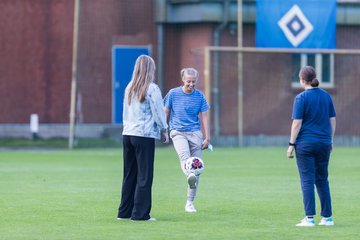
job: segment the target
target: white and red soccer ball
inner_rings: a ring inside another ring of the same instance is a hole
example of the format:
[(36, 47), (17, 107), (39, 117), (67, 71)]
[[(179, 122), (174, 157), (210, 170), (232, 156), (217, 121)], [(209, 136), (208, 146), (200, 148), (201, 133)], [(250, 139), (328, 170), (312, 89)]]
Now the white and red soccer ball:
[(190, 158), (186, 160), (184, 168), (185, 168), (185, 170), (198, 176), (203, 172), (204, 168), (204, 163), (202, 159), (198, 157), (190, 157)]

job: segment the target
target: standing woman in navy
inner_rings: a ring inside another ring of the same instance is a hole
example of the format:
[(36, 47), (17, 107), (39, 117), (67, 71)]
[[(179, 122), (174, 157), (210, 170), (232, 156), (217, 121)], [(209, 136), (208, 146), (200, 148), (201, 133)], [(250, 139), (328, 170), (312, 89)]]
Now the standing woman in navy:
[(332, 226), (334, 223), (332, 216), (331, 196), (328, 179), (328, 167), (330, 155), (333, 147), (333, 142), (336, 125), (336, 115), (332, 100), (329, 94), (324, 90), (318, 87), (319, 82), (316, 78), (316, 73), (314, 68), (310, 66), (306, 66), (301, 69), (299, 75), (301, 85), (305, 90), (295, 97), (292, 115), (293, 123), (292, 121), (291, 133), (287, 155), (291, 159), (295, 150), (298, 169), (300, 177), (305, 214), (305, 218), (295, 226), (304, 227), (308, 227), (315, 226), (314, 215), (316, 215), (314, 186), (315, 184), (320, 201), (322, 218), (318, 225)]
[(120, 205), (118, 211), (118, 220), (123, 220), (127, 219), (138, 220), (155, 221), (155, 219), (150, 217), (151, 206), (151, 202), (154, 163), (155, 139), (161, 139), (165, 143), (169, 142), (165, 113), (163, 107), (163, 101), (160, 90), (154, 82), (155, 68), (155, 64), (153, 59), (146, 55), (142, 55), (137, 58), (131, 80), (125, 90), (123, 114), (123, 159), (124, 163), (123, 172), (123, 179)]

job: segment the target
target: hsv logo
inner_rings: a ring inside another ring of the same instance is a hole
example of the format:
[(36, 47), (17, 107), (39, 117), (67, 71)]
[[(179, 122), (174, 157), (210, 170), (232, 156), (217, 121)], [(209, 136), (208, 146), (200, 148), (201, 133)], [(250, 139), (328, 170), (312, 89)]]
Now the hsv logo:
[(284, 33), (286, 37), (294, 47), (296, 47), (303, 42), (308, 35), (313, 31), (313, 26), (305, 16), (299, 7), (295, 4), (278, 22), (278, 24)]

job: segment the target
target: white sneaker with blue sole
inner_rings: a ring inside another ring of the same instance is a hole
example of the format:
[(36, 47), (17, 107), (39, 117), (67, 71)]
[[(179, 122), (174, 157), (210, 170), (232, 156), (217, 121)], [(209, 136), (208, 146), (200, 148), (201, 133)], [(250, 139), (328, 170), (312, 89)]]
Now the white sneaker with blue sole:
[(315, 226), (315, 222), (313, 218), (304, 217), (306, 218), (302, 219), (300, 223), (296, 224), (297, 227), (313, 227)]
[(318, 225), (323, 226), (334, 226), (334, 222), (332, 218), (333, 217), (323, 217), (319, 223)]

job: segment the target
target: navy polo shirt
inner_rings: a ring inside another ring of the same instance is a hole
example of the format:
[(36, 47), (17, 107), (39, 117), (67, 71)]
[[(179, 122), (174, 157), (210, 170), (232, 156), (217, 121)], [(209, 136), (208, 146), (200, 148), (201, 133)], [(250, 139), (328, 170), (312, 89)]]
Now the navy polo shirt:
[(331, 131), (330, 118), (336, 116), (335, 109), (331, 97), (325, 90), (316, 87), (316, 88), (307, 89), (296, 96), (294, 102), (292, 115), (292, 119), (302, 120), (302, 125), (300, 131), (296, 140), (296, 144), (303, 143), (308, 143), (321, 142), (327, 144), (331, 144)]

